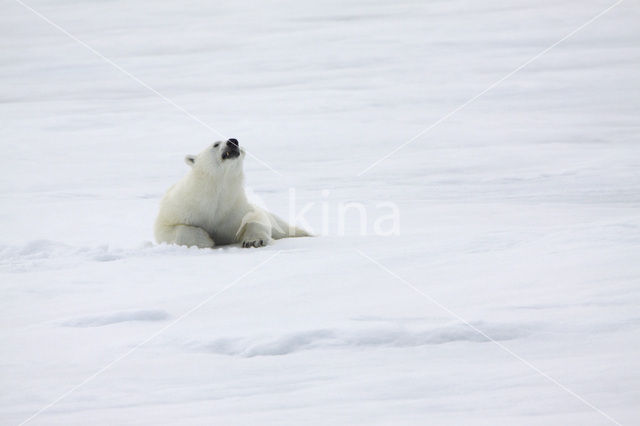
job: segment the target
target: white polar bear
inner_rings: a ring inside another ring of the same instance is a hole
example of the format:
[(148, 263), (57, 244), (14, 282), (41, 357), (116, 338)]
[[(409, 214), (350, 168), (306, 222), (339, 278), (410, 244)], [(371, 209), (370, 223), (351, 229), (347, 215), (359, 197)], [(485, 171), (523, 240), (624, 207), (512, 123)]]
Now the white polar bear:
[(242, 165), (245, 153), (236, 139), (230, 139), (225, 142), (216, 142), (196, 156), (185, 156), (185, 162), (192, 168), (180, 181), (171, 187), (161, 201), (159, 214), (155, 223), (155, 238), (158, 243), (169, 243), (204, 248), (241, 242), (243, 247), (258, 247), (266, 245), (274, 239), (310, 236), (306, 231), (290, 225), (280, 218), (248, 202), (243, 185), (243, 169)]

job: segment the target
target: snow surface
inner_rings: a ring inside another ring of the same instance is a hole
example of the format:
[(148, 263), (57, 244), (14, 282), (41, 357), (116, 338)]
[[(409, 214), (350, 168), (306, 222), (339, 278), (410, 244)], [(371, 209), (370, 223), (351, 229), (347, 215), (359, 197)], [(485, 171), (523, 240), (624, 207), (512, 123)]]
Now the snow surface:
[[(0, 424), (19, 424), (114, 360), (114, 364), (32, 419), (28, 424), (415, 425), (591, 425), (640, 424), (640, 36), (640, 8), (635, 1), (624, 2), (362, 176), (357, 173), (612, 4), (608, 1), (281, 1), (251, 2), (30, 0), (28, 4), (214, 128), (239, 142), (282, 176), (249, 157), (246, 162), (247, 186), (272, 210), (287, 217), (292, 186), (299, 206), (315, 201), (305, 218), (319, 234), (326, 216), (327, 234), (318, 238), (282, 240), (264, 249), (247, 250), (235, 247), (201, 250), (152, 244), (152, 225), (160, 197), (186, 170), (181, 158), (220, 138), (13, 0), (0, 5), (1, 272)], [(400, 235), (385, 237), (372, 233), (379, 202), (395, 201), (400, 210)], [(367, 207), (367, 235), (361, 235), (357, 211), (349, 211), (345, 236), (338, 235), (337, 211), (341, 202), (361, 202)], [(606, 414), (598, 412), (430, 300), (429, 296)], [(401, 280), (374, 264), (356, 250), (378, 261)]]

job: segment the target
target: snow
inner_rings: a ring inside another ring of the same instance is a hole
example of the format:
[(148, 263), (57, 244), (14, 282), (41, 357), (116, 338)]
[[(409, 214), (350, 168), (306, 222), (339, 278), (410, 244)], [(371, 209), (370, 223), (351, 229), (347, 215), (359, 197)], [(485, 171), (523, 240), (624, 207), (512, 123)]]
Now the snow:
[[(609, 1), (515, 1), (217, 2), (30, 0), (27, 4), (211, 127), (237, 140), (257, 158), (247, 158), (245, 168), (249, 190), (262, 204), (284, 217), (312, 202), (304, 218), (320, 237), (282, 240), (264, 249), (219, 248), (207, 250), (153, 244), (152, 225), (162, 193), (187, 170), (182, 159), (221, 137), (88, 50), (15, 1), (3, 2), (0, 18), (0, 127), (2, 146), (0, 192), (0, 269), (1, 279), (0, 424), (168, 424), (563, 425), (637, 424), (640, 413), (640, 173), (640, 54), (639, 9), (634, 1), (620, 4), (362, 175), (369, 166), (614, 3)], [(397, 205), (401, 220), (398, 235), (375, 235), (375, 224), (389, 201)], [(362, 202), (366, 216), (364, 236), (358, 210), (347, 211), (344, 236), (339, 232), (341, 203)]]

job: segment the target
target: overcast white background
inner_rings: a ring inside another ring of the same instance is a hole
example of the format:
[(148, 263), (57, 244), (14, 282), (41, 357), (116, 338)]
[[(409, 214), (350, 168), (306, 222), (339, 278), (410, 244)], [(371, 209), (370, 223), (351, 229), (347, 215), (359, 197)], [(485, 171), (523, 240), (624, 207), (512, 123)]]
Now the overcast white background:
[[(574, 425), (637, 424), (640, 414), (640, 147), (640, 6), (626, 0), (362, 176), (358, 173), (610, 6), (613, 1), (233, 1), (27, 1), (30, 6), (226, 136), (231, 137), (281, 174), (248, 157), (246, 164), (247, 187), (273, 211), (287, 218), (290, 188), (296, 188), (296, 204), (315, 203), (305, 218), (318, 234), (328, 219), (328, 234), (311, 239), (282, 240), (264, 249), (246, 250), (235, 247), (204, 250), (154, 245), (151, 228), (162, 193), (188, 170), (182, 160), (220, 137), (13, 0), (0, 4), (0, 286), (0, 423), (17, 425), (232, 282), (228, 289), (29, 421), (33, 425), (140, 424), (313, 425)], [(400, 234), (386, 238), (372, 233), (379, 203), (392, 201), (400, 208)], [(361, 235), (358, 214), (347, 215), (346, 237), (338, 235), (338, 205), (352, 201), (363, 203), (367, 212), (367, 235)], [(500, 343), (490, 342), (460, 318)]]

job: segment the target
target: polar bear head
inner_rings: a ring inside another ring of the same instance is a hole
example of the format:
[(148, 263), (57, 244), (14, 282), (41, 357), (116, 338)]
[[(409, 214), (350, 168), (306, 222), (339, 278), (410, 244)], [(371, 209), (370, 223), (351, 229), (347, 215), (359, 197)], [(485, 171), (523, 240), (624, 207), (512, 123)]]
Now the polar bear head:
[(188, 155), (185, 158), (185, 163), (190, 166), (196, 171), (216, 176), (225, 176), (231, 174), (242, 175), (242, 165), (245, 154), (245, 150), (239, 147), (239, 143), (237, 139), (232, 138), (225, 141), (217, 141), (208, 147), (196, 156)]

